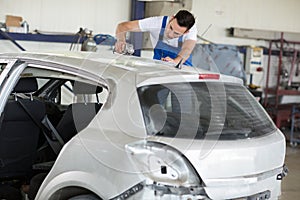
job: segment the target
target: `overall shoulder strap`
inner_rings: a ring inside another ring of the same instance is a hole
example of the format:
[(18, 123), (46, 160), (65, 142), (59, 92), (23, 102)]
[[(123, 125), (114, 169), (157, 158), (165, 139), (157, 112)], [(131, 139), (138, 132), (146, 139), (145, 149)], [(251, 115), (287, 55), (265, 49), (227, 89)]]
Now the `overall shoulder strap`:
[(164, 33), (165, 29), (168, 16), (164, 16), (163, 19), (161, 28), (159, 36), (159, 40), (163, 40)]
[(183, 35), (179, 37), (178, 40), (178, 47), (180, 47), (181, 49), (183, 42)]

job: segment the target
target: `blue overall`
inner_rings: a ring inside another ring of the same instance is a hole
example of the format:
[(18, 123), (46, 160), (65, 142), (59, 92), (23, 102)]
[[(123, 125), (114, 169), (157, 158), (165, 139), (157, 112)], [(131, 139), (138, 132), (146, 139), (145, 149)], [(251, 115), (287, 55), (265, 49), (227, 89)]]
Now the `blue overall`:
[[(167, 20), (167, 16), (164, 16), (159, 36), (159, 39), (154, 49), (154, 54), (153, 59), (161, 60), (161, 59), (165, 57), (169, 57), (173, 59), (175, 59), (181, 50), (182, 46), (183, 35), (178, 38), (178, 47), (175, 47), (167, 44), (163, 42), (164, 33), (166, 25)], [(191, 54), (187, 60), (186, 60), (184, 64), (190, 66), (192, 66), (192, 57)]]

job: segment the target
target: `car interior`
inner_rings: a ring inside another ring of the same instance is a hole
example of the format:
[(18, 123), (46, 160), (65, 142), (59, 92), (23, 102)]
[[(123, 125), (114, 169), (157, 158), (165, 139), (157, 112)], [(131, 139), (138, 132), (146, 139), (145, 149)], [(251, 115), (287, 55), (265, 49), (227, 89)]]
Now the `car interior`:
[(3, 192), (14, 197), (9, 199), (24, 199), (24, 195), (30, 199), (34, 199), (40, 185), (54, 163), (62, 147), (79, 132), (88, 126), (88, 125), (100, 110), (107, 96), (107, 88), (100, 84), (79, 76), (51, 70), (33, 67), (28, 67), (23, 72), (12, 92), (1, 115), (0, 128), (0, 193)]

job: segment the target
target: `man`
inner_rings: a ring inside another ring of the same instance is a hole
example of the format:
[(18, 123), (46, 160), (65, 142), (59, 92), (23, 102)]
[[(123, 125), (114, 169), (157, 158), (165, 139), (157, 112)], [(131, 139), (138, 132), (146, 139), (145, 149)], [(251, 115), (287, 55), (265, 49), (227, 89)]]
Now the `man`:
[(152, 17), (139, 20), (130, 21), (121, 23), (117, 25), (116, 33), (117, 41), (115, 45), (115, 52), (121, 53), (126, 43), (126, 32), (150, 32), (151, 42), (154, 48), (154, 59), (162, 60), (169, 62), (178, 63), (180, 62), (190, 66), (192, 66), (192, 59), (190, 55), (196, 43), (197, 39), (197, 30), (195, 24), (195, 18), (189, 11), (185, 10), (181, 10), (174, 16), (164, 16)]

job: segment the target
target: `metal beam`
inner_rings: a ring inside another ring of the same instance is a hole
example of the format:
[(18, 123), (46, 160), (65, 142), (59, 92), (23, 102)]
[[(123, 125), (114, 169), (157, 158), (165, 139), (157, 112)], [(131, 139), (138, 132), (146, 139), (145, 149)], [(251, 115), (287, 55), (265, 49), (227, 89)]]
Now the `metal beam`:
[[(132, 0), (132, 7), (131, 16), (131, 20), (138, 20), (144, 18), (145, 14), (145, 3), (137, 0)], [(134, 51), (135, 49), (134, 55), (137, 56), (141, 56), (141, 52), (143, 41), (143, 37), (142, 33), (138, 33), (136, 32), (132, 34), (131, 33), (130, 41), (134, 46)]]
[[(262, 29), (253, 29), (243, 28), (233, 27), (229, 29), (229, 32), (230, 36), (244, 38), (252, 39), (271, 40), (276, 40), (281, 38), (281, 35), (282, 31), (260, 30)], [(284, 32), (284, 38), (285, 40), (289, 40), (300, 41), (300, 33)]]

